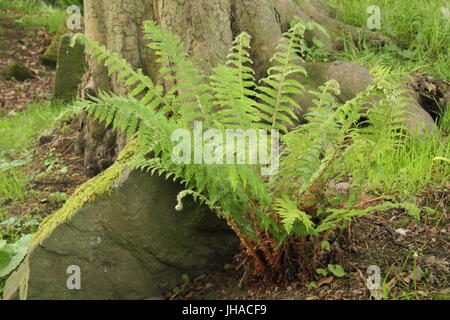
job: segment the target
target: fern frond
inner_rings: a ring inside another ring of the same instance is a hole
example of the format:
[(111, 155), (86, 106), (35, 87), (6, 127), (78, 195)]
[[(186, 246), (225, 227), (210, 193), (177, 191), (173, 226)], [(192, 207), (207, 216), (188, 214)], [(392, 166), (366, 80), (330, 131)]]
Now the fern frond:
[(147, 46), (155, 52), (159, 57), (156, 61), (163, 67), (159, 71), (164, 75), (164, 79), (172, 84), (166, 94), (171, 99), (174, 110), (182, 115), (183, 121), (188, 124), (192, 124), (194, 120), (202, 120), (209, 124), (209, 116), (212, 112), (212, 97), (210, 93), (210, 88), (201, 72), (194, 65), (192, 61), (188, 58), (188, 54), (185, 52), (183, 43), (178, 36), (160, 27), (153, 21), (146, 21), (144, 25), (145, 39), (151, 41)]
[(304, 61), (300, 57), (302, 50), (302, 45), (300, 39), (304, 36), (305, 28), (302, 24), (298, 23), (287, 32), (278, 47), (278, 51), (270, 61), (276, 65), (268, 70), (268, 76), (260, 80), (260, 84), (257, 89), (258, 93), (258, 97), (262, 102), (257, 104), (260, 111), (260, 118), (268, 122), (271, 129), (279, 129), (285, 132), (289, 131), (284, 123), (292, 126), (293, 122), (292, 119), (297, 119), (294, 109), (302, 109), (292, 96), (303, 94), (304, 86), (294, 78), (296, 74), (306, 74), (306, 70), (299, 64)]
[(216, 112), (214, 118), (216, 123), (224, 124), (228, 128), (237, 127), (240, 129), (247, 129), (252, 127), (254, 122), (258, 121), (256, 103), (254, 100), (255, 94), (254, 89), (255, 85), (254, 80), (254, 72), (249, 66), (252, 62), (248, 50), (250, 47), (250, 36), (246, 33), (242, 33), (234, 40), (234, 44), (227, 58), (226, 65), (215, 68), (211, 77), (212, 81), (211, 85), (214, 92)]
[(275, 209), (282, 219), (282, 222), (288, 234), (292, 233), (294, 227), (294, 223), (297, 222), (301, 223), (306, 230), (308, 234), (315, 234), (314, 224), (311, 218), (308, 214), (303, 211), (299, 210), (296, 202), (292, 201), (287, 195), (282, 195), (281, 198), (276, 199), (276, 205)]
[(169, 105), (162, 95), (163, 87), (159, 85), (155, 85), (151, 79), (143, 74), (141, 69), (135, 71), (130, 64), (117, 53), (110, 52), (105, 46), (101, 45), (97, 42), (90, 39), (83, 34), (79, 33), (72, 38), (72, 45), (77, 41), (79, 41), (86, 45), (86, 52), (90, 52), (92, 58), (96, 58), (98, 62), (104, 64), (108, 69), (109, 75), (116, 73), (118, 74), (118, 80), (123, 81), (126, 87), (131, 87), (132, 89), (129, 95), (133, 98), (139, 98), (140, 102), (149, 106), (155, 110), (162, 107), (165, 112), (171, 111)]

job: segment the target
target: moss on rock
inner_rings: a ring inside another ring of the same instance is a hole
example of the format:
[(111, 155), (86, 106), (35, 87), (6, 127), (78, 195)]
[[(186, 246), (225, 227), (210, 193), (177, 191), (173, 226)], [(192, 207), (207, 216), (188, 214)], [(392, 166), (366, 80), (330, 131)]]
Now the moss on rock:
[(34, 76), (33, 72), (26, 66), (22, 63), (16, 61), (9, 65), (4, 72), (5, 74), (6, 79), (10, 80), (25, 81), (25, 80), (33, 78)]
[(82, 81), (82, 78), (86, 71), (87, 67), (85, 59), (85, 47), (82, 43), (78, 42), (73, 46), (71, 44), (73, 34), (65, 34), (60, 37), (60, 42), (57, 61), (57, 65), (55, 77), (53, 98), (59, 100), (70, 101), (76, 98), (78, 93), (79, 87)]
[(38, 244), (49, 233), (56, 227), (70, 218), (71, 214), (75, 212), (86, 204), (98, 198), (104, 197), (108, 196), (111, 189), (115, 181), (120, 178), (121, 173), (125, 170), (127, 162), (135, 153), (137, 148), (137, 141), (132, 141), (123, 150), (114, 164), (102, 173), (80, 186), (69, 199), (68, 199), (63, 207), (45, 219), (41, 224), (38, 231), (34, 236), (31, 242), (31, 246)]
[(44, 65), (52, 67), (56, 67), (57, 63), (58, 51), (61, 37), (65, 34), (70, 32), (65, 23), (59, 28), (59, 30), (58, 31), (53, 38), (49, 46), (41, 57), (41, 61)]

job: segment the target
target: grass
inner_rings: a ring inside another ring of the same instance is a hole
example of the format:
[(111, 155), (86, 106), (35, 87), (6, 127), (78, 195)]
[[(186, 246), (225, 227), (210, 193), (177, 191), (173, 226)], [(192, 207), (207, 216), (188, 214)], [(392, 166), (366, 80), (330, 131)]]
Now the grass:
[[(400, 0), (396, 1), (386, 0), (329, 0), (338, 10), (337, 18), (345, 23), (365, 28), (369, 14), (366, 9), (372, 5), (378, 5), (381, 10), (381, 30), (376, 31), (389, 37), (393, 41), (382, 47), (376, 48), (370, 47), (363, 39), (357, 46), (353, 45), (353, 41), (347, 41), (344, 51), (334, 53), (338, 58), (363, 65), (369, 68), (379, 65), (390, 66), (393, 71), (421, 74), (429, 74), (437, 78), (447, 79), (450, 74), (449, 52), (450, 42), (450, 19), (444, 15), (442, 8), (449, 7), (448, 1), (434, 0)], [(439, 124), (440, 132), (411, 137), (395, 152), (381, 155), (376, 160), (365, 182), (368, 191), (385, 194), (395, 195), (404, 200), (431, 188), (442, 188), (450, 179), (450, 163), (443, 161), (432, 161), (436, 157), (450, 158), (450, 110), (448, 109), (439, 116)]]
[(0, 9), (6, 9), (23, 12), (26, 13), (34, 13), (40, 11), (45, 4), (35, 0), (27, 0), (23, 1), (9, 0), (0, 0)]
[[(3, 209), (12, 203), (14, 205), (16, 200), (21, 200), (25, 197), (28, 184), (30, 178), (25, 169), (31, 159), (33, 150), (33, 145), (39, 136), (52, 127), (57, 123), (57, 117), (61, 114), (64, 104), (56, 102), (52, 103), (48, 102), (33, 102), (25, 111), (14, 114), (5, 114), (0, 113), (0, 226), (0, 240), (5, 240), (11, 243), (16, 243), (23, 235), (35, 233), (42, 219), (40, 214), (12, 215)], [(0, 278), (0, 297), (4, 287), (5, 278)], [(57, 195), (62, 197), (62, 193)]]
[(25, 29), (39, 29), (44, 28), (51, 33), (56, 33), (65, 20), (66, 18), (66, 14), (59, 9), (56, 9), (51, 7), (47, 7), (44, 12), (34, 13), (28, 14), (19, 19), (17, 22), (24, 26)]
[(381, 188), (383, 192), (389, 194), (400, 193), (404, 196), (419, 193), (433, 186), (442, 187), (450, 180), (450, 164), (443, 161), (432, 161), (436, 157), (450, 157), (450, 137), (441, 138), (440, 133), (436, 133), (418, 136), (413, 136), (407, 141), (395, 152), (384, 154), (378, 158), (366, 181), (370, 190)]
[[(412, 135), (394, 152), (380, 154), (373, 164), (365, 180), (365, 187), (369, 192), (385, 195), (389, 195), (401, 200), (414, 200), (414, 196), (433, 189), (442, 190), (450, 180), (450, 163), (445, 161), (440, 161), (435, 157), (438, 157), (450, 159), (450, 107), (440, 117), (439, 127), (438, 131), (421, 135)], [(433, 210), (435, 216), (438, 217), (439, 213)]]
[(36, 140), (39, 135), (56, 124), (56, 118), (60, 113), (62, 109), (62, 104), (58, 103), (42, 102), (31, 104), (25, 111), (15, 114), (9, 117), (0, 118), (0, 201), (10, 198), (13, 199), (22, 199), (25, 194), (25, 190), (29, 177), (24, 173), (23, 168), (29, 161), (32, 150), (32, 145)]
[(394, 42), (376, 50), (363, 46), (359, 48), (350, 47), (343, 53), (337, 53), (338, 57), (372, 67), (377, 64), (389, 65), (398, 70), (416, 71), (420, 73), (427, 73), (442, 79), (447, 79), (450, 72), (449, 54), (450, 42), (450, 19), (444, 12), (445, 8), (450, 8), (447, 0), (399, 0), (395, 1), (387, 0), (329, 0), (330, 3), (338, 8), (338, 19), (346, 23), (365, 28), (369, 15), (366, 9), (372, 5), (378, 5), (381, 10), (381, 30), (376, 31), (389, 37)]
[(450, 110), (449, 112), (450, 106), (447, 106), (446, 110), (438, 117), (438, 125), (440, 129), (445, 136), (449, 136), (450, 134)]
[[(0, 9), (7, 9), (20, 12), (22, 13), (20, 19), (15, 21), (20, 24), (27, 30), (45, 29), (52, 33), (56, 33), (60, 26), (63, 24), (67, 14), (62, 9), (53, 7), (42, 2), (34, 0), (18, 1), (4, 0), (0, 0)], [(0, 13), (0, 15), (5, 15), (4, 13)]]

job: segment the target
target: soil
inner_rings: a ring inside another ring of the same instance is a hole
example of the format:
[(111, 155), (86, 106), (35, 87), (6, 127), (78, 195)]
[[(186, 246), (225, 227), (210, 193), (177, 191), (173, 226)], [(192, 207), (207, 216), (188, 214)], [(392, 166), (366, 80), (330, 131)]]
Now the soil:
[(429, 76), (417, 76), (413, 84), (413, 89), (416, 93), (418, 97), (418, 100), (422, 107), (436, 120), (441, 113), (445, 110), (450, 103), (450, 81), (440, 80), (435, 79)]
[[(391, 299), (443, 299), (450, 300), (450, 262), (450, 222), (447, 210), (450, 206), (450, 184), (438, 192), (433, 190), (433, 203), (442, 209), (442, 214), (437, 220), (428, 218), (418, 221), (399, 211), (379, 212), (355, 220), (351, 225), (332, 245), (340, 250), (346, 275), (340, 278), (331, 275), (323, 276), (318, 275), (313, 283), (292, 282), (281, 285), (272, 285), (262, 286), (259, 278), (245, 276), (246, 272), (234, 262), (224, 265), (223, 270), (197, 277), (183, 286), (181, 293), (168, 292), (164, 298), (187, 300), (219, 299), (279, 299), (290, 300), (294, 299), (313, 300), (360, 300), (374, 298), (376, 294), (371, 293), (366, 284), (368, 267), (374, 265), (380, 267), (381, 279), (390, 293), (385, 297)], [(420, 201), (430, 200), (429, 195), (423, 195)]]

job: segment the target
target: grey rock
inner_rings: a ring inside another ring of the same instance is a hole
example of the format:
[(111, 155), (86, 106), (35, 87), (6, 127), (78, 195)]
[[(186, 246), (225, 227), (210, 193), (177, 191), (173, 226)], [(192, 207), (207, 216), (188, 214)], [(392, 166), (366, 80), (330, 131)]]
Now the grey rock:
[[(182, 190), (181, 185), (157, 176), (136, 170), (124, 169), (120, 161), (80, 188), (61, 210), (46, 220), (32, 242), (32, 247), (20, 267), (7, 279), (4, 292), (4, 299), (142, 299), (159, 296), (172, 289), (182, 281), (182, 275), (187, 274), (192, 277), (220, 268), (237, 252), (239, 241), (228, 226), (206, 207), (195, 204), (193, 200), (185, 199), (183, 212), (175, 211), (177, 193)], [(68, 289), (67, 282), (71, 274), (66, 273), (68, 267), (74, 265), (80, 268), (81, 289)], [(107, 188), (102, 187), (107, 176), (113, 176)], [(100, 191), (87, 189), (96, 187), (104, 189)], [(79, 207), (75, 201), (86, 201)], [(71, 207), (79, 208), (69, 213)], [(121, 173), (115, 178), (118, 169)]]

